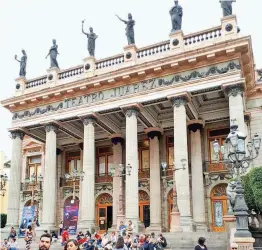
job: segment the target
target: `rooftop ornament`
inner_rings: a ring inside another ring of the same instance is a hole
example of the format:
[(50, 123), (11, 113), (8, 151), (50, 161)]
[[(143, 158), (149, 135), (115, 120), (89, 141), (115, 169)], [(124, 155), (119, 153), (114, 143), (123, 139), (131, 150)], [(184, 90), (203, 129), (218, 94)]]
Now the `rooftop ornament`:
[(82, 33), (86, 35), (88, 39), (88, 43), (87, 48), (90, 56), (94, 57), (95, 55), (95, 45), (96, 39), (99, 37), (93, 32), (93, 28), (91, 26), (89, 29), (90, 33), (86, 33), (84, 30), (84, 27), (83, 27), (85, 20), (83, 20), (82, 23)]
[(116, 15), (119, 19), (121, 21), (125, 23), (126, 25), (126, 34), (128, 42), (128, 46), (129, 45), (135, 44), (135, 39), (134, 30), (135, 20), (132, 19), (132, 15), (130, 12), (128, 15), (128, 19), (127, 21), (122, 19), (117, 15)]

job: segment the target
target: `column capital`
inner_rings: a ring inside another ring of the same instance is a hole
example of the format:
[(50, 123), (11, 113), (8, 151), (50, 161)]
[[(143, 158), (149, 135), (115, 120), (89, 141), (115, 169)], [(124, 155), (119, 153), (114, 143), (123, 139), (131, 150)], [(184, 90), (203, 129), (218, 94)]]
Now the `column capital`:
[(95, 124), (97, 122), (97, 118), (96, 116), (92, 114), (93, 115), (89, 115), (82, 117), (81, 118), (81, 119), (84, 125), (86, 126), (90, 124)]
[(122, 146), (124, 142), (124, 139), (121, 134), (114, 134), (110, 136), (111, 141), (113, 145), (117, 145), (119, 142)]
[(138, 116), (138, 115), (140, 112), (141, 108), (139, 104), (132, 104), (134, 105), (125, 106), (121, 107), (121, 108), (125, 114), (126, 117), (131, 117), (133, 115)]
[(154, 139), (154, 137), (157, 137), (159, 140), (159, 137), (163, 134), (163, 130), (160, 128), (155, 127), (151, 127), (151, 128), (144, 129), (144, 130), (147, 135), (149, 139)]
[(229, 97), (231, 96), (236, 97), (238, 94), (243, 95), (244, 89), (244, 83), (237, 83), (233, 84), (226, 84), (222, 86), (223, 89), (226, 95)]
[(45, 124), (45, 127), (44, 125), (46, 133), (53, 131), (56, 133), (58, 131), (59, 127), (57, 124), (52, 122), (52, 123)]
[(14, 131), (10, 131), (11, 135), (12, 140), (13, 139), (20, 138), (22, 140), (23, 140), (25, 133), (23, 131), (19, 130), (12, 130)]
[(187, 124), (189, 131), (191, 131), (195, 133), (198, 129), (199, 130), (201, 131), (204, 127), (204, 121), (200, 120), (189, 120), (191, 121), (187, 122)]
[(189, 93), (187, 92), (182, 92), (184, 93), (180, 93), (176, 95), (166, 97), (170, 100), (170, 101), (173, 107), (179, 108), (182, 105), (184, 105), (191, 100), (191, 97)]

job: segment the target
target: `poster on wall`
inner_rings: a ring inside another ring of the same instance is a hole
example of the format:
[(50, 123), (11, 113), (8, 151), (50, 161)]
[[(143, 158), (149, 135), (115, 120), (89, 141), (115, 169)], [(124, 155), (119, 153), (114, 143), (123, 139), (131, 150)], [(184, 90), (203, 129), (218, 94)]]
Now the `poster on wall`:
[(22, 215), (21, 222), (19, 229), (19, 237), (24, 237), (25, 232), (28, 226), (31, 225), (33, 220), (35, 216), (36, 208), (35, 206), (25, 206), (23, 209)]
[(64, 207), (64, 220), (63, 218), (64, 227), (67, 227), (70, 235), (74, 235), (76, 234), (78, 217), (79, 207), (79, 200), (73, 200), (73, 201), (68, 199), (69, 200), (66, 200)]

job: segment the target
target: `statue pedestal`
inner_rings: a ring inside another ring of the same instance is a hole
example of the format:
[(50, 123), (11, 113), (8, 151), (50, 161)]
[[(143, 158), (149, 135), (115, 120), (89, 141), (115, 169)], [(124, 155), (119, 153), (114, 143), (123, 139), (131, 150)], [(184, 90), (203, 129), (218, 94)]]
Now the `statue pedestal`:
[(252, 250), (254, 249), (253, 245), (255, 241), (255, 239), (251, 237), (247, 237), (249, 238), (235, 238), (234, 241), (238, 246), (238, 249), (245, 250)]
[(229, 39), (234, 38), (236, 38), (238, 34), (238, 32), (237, 19), (235, 15), (231, 15), (229, 16), (228, 16), (221, 18), (221, 25), (222, 31), (221, 29), (222, 36), (224, 39), (225, 37)]
[(177, 30), (179, 31), (171, 32), (169, 36), (170, 38), (170, 49), (174, 51), (175, 50), (179, 52), (180, 52), (184, 51), (184, 47), (183, 32), (182, 30)]
[(84, 71), (85, 77), (91, 77), (95, 75), (96, 65), (96, 61), (95, 57), (91, 56), (87, 57), (83, 59), (84, 65)]
[(125, 46), (124, 49), (124, 59), (125, 63), (130, 63), (130, 66), (135, 65), (137, 58), (137, 48), (135, 44), (130, 44), (132, 45)]
[(170, 232), (181, 232), (182, 230), (180, 222), (180, 212), (176, 211), (172, 211), (171, 214)]
[(225, 224), (227, 236), (228, 249), (230, 249), (230, 244), (234, 242), (234, 234), (236, 230), (236, 220), (235, 216), (230, 214), (227, 214), (223, 216), (223, 220)]
[(58, 78), (58, 74), (60, 71), (60, 69), (56, 67), (51, 67), (53, 68), (49, 68), (47, 71), (47, 83), (53, 86), (55, 86)]
[(15, 85), (16, 90), (14, 96), (19, 96), (23, 94), (24, 94), (24, 90), (26, 89), (26, 81), (27, 81), (25, 77), (20, 77), (16, 79), (15, 78), (16, 83), (16, 87)]

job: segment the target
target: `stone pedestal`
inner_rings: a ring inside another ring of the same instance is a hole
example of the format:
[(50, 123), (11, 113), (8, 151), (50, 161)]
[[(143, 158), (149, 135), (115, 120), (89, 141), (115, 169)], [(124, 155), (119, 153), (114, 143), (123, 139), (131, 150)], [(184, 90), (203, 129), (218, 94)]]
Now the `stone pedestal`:
[(202, 164), (203, 164), (201, 148), (201, 130), (203, 129), (204, 125), (203, 121), (199, 120), (193, 120), (188, 123), (188, 127), (190, 132), (191, 142), (191, 157), (192, 179), (192, 187), (193, 215), (194, 226), (197, 231), (208, 231), (205, 223), (205, 200), (203, 176), (203, 169)]
[(180, 52), (184, 51), (184, 41), (183, 39), (184, 35), (182, 30), (181, 30), (179, 31), (178, 31), (170, 33), (169, 38), (170, 36), (170, 48), (171, 50)]
[(43, 187), (43, 203), (42, 222), (39, 224), (41, 225), (39, 230), (46, 230), (50, 231), (56, 229), (56, 206), (57, 198), (56, 200), (57, 190), (57, 181), (56, 148), (56, 133), (58, 129), (57, 125), (53, 123), (45, 125), (46, 137), (46, 142), (45, 167)]
[(171, 213), (171, 217), (170, 232), (179, 232), (183, 231), (181, 227), (180, 216), (180, 212), (176, 211), (172, 211)]
[(125, 46), (124, 49), (124, 59), (125, 63), (129, 63), (131, 65), (129, 66), (134, 65), (135, 65), (137, 58), (137, 48), (135, 44), (130, 44), (132, 45)]
[(96, 65), (96, 61), (95, 57), (90, 56), (88, 57), (87, 57), (83, 59), (84, 64), (83, 68), (84, 66), (84, 71), (85, 77), (91, 77), (95, 75)]
[(169, 97), (173, 107), (174, 115), (174, 148), (175, 168), (182, 168), (182, 159), (185, 165), (185, 170), (180, 170), (175, 172), (174, 176), (176, 184), (177, 198), (177, 202), (178, 208), (180, 212), (180, 216), (181, 228), (186, 232), (192, 232), (192, 217), (190, 209), (190, 192), (189, 181), (188, 158), (187, 133), (186, 115), (186, 111), (185, 106), (190, 98), (187, 93), (182, 93), (177, 95)]
[(95, 126), (96, 118), (91, 115), (82, 118), (84, 126), (84, 130), (83, 153), (83, 170), (85, 173), (85, 175), (81, 185), (82, 189), (80, 201), (80, 213), (81, 217), (78, 223), (78, 230), (84, 231), (89, 230), (92, 234), (96, 230), (95, 219)]
[(47, 83), (52, 86), (49, 87), (55, 86), (58, 79), (58, 74), (60, 71), (60, 69), (56, 67), (51, 67), (53, 68), (49, 68), (47, 71)]
[(14, 96), (19, 96), (23, 94), (25, 89), (26, 89), (26, 81), (27, 81), (25, 77), (20, 77), (15, 80), (16, 81), (15, 92)]
[(230, 39), (231, 38), (235, 38), (238, 33), (237, 19), (235, 15), (232, 15), (224, 17), (221, 20), (222, 36)]
[(254, 249), (253, 245), (255, 241), (255, 239), (251, 237), (249, 238), (235, 238), (234, 241), (238, 246), (238, 250), (252, 250)]
[(11, 132), (12, 144), (12, 151), (11, 166), (10, 177), (8, 181), (8, 197), (7, 212), (8, 216), (7, 217), (7, 221), (5, 229), (9, 231), (10, 233), (10, 228), (13, 227), (17, 230), (20, 224), (19, 217), (20, 207), (20, 186), (21, 180), (22, 158), (22, 142), (24, 135), (25, 134), (21, 131), (13, 131)]
[(234, 241), (234, 234), (236, 230), (236, 219), (234, 215), (230, 215), (228, 214), (223, 216), (223, 220), (225, 224), (227, 236), (228, 249), (230, 250), (230, 246)]

